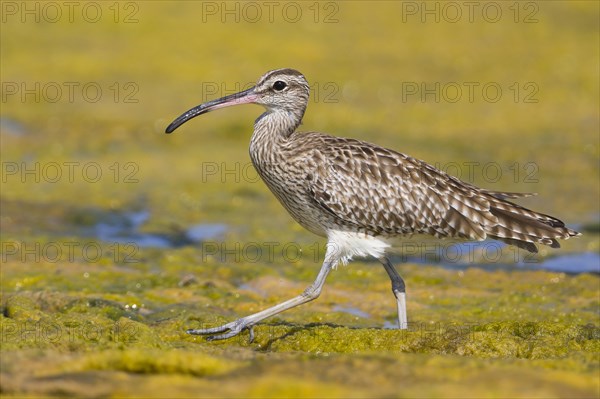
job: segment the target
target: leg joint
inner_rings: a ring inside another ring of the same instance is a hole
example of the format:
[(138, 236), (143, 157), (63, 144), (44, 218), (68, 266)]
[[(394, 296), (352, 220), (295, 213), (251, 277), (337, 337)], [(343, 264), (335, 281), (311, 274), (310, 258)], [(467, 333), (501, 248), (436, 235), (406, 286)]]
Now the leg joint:
[(305, 289), (301, 295), (309, 300), (313, 300), (319, 297), (321, 291), (320, 287), (316, 287), (312, 285)]
[(397, 292), (405, 292), (405, 284), (404, 280), (400, 277), (399, 279), (392, 279), (391, 284), (392, 282), (392, 291)]

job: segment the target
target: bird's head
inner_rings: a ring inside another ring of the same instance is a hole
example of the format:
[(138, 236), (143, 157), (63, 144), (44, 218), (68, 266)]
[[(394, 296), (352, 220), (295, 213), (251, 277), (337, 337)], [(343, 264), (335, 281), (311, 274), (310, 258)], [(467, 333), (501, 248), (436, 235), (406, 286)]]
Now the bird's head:
[(170, 133), (187, 121), (195, 117), (217, 109), (235, 105), (251, 103), (263, 105), (269, 112), (282, 112), (294, 115), (299, 121), (302, 117), (308, 102), (310, 89), (308, 83), (303, 75), (294, 69), (285, 68), (269, 71), (260, 78), (255, 86), (247, 90), (204, 103), (189, 110), (173, 121), (166, 129), (166, 133)]

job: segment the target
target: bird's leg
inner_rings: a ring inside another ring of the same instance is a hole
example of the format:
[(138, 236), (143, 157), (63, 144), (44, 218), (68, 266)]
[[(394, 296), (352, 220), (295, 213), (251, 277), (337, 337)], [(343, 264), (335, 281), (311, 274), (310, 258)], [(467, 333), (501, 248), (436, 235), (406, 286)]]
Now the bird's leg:
[(238, 334), (245, 329), (248, 329), (250, 333), (250, 342), (254, 339), (253, 326), (259, 322), (265, 319), (292, 308), (313, 300), (317, 298), (320, 294), (327, 277), (332, 268), (336, 263), (327, 260), (327, 255), (326, 259), (321, 268), (314, 282), (299, 295), (282, 303), (248, 316), (239, 319), (221, 326), (207, 329), (193, 329), (187, 330), (188, 334), (198, 335), (215, 334), (220, 334), (210, 336), (206, 339), (211, 340), (218, 340), (230, 338)]
[(383, 265), (391, 280), (392, 290), (397, 302), (398, 314), (399, 329), (407, 329), (408, 327), (406, 307), (406, 296), (405, 283), (392, 264), (388, 257), (383, 256), (379, 260)]

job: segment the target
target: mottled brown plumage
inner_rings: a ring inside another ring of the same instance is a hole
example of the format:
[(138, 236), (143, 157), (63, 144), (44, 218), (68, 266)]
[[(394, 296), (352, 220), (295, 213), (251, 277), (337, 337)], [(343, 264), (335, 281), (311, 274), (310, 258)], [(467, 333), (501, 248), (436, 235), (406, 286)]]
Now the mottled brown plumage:
[(392, 288), (397, 300), (400, 328), (407, 328), (404, 283), (384, 254), (394, 238), (415, 234), (425, 234), (440, 238), (454, 238), (470, 240), (496, 239), (537, 253), (536, 243), (558, 248), (558, 239), (566, 239), (580, 234), (564, 226), (563, 222), (553, 217), (527, 209), (507, 200), (533, 195), (498, 192), (482, 189), (447, 174), (422, 161), (392, 150), (359, 140), (337, 137), (315, 132), (297, 132), (308, 102), (309, 86), (303, 75), (292, 69), (281, 69), (268, 72), (249, 90), (195, 107), (174, 121), (167, 129), (168, 134), (187, 120), (212, 110), (234, 104), (253, 103), (262, 105), (268, 110), (256, 120), (250, 144), (250, 156), (256, 169), (269, 188), (295, 220), (311, 232), (328, 238), (328, 250), (317, 280), (301, 295), (274, 307), (216, 328), (188, 331), (194, 334), (223, 333), (215, 339), (232, 337), (244, 329), (249, 329), (260, 320), (318, 297), (330, 269), (340, 262), (347, 262), (354, 256), (374, 256), (382, 262), (392, 281)]
[[(504, 199), (521, 196), (514, 193), (501, 193), (480, 189), (438, 170), (424, 162), (400, 153), (358, 140), (340, 138), (312, 132), (306, 133), (294, 132), (283, 142), (270, 149), (277, 156), (264, 161), (259, 152), (252, 152), (252, 159), (265, 182), (296, 221), (314, 233), (325, 237), (329, 229), (358, 232), (374, 236), (393, 237), (400, 235), (425, 234), (440, 238), (459, 238), (471, 240), (482, 240), (490, 237), (536, 252), (536, 243), (559, 247), (557, 239), (565, 239), (578, 234), (568, 228), (558, 219), (526, 209)], [(288, 176), (284, 180), (278, 176)]]

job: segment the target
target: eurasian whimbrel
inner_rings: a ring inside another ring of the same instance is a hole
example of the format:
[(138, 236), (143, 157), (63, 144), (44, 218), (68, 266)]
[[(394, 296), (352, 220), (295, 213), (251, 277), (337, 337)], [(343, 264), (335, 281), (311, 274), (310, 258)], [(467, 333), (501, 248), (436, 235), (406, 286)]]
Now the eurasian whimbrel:
[(392, 290), (397, 302), (399, 329), (407, 328), (405, 284), (385, 253), (395, 238), (413, 234), (425, 234), (440, 238), (451, 237), (470, 240), (496, 239), (537, 253), (536, 243), (559, 247), (558, 239), (566, 239), (580, 234), (564, 226), (563, 221), (525, 208), (506, 200), (529, 196), (525, 194), (498, 192), (478, 188), (445, 173), (422, 161), (392, 150), (359, 140), (336, 137), (316, 132), (296, 132), (306, 110), (309, 97), (309, 84), (301, 73), (292, 69), (279, 69), (268, 72), (250, 89), (202, 104), (187, 111), (168, 126), (165, 132), (170, 133), (188, 120), (216, 109), (239, 104), (253, 103), (263, 105), (267, 110), (255, 122), (250, 144), (250, 156), (257, 171), (268, 187), (295, 220), (308, 230), (328, 240), (324, 262), (314, 282), (301, 294), (280, 304), (215, 328), (187, 330), (191, 335), (215, 334), (208, 339), (227, 339), (248, 328), (252, 341), (254, 325), (267, 318), (317, 298), (330, 271), (340, 262), (346, 263), (354, 257), (373, 256), (382, 263), (391, 280)]

